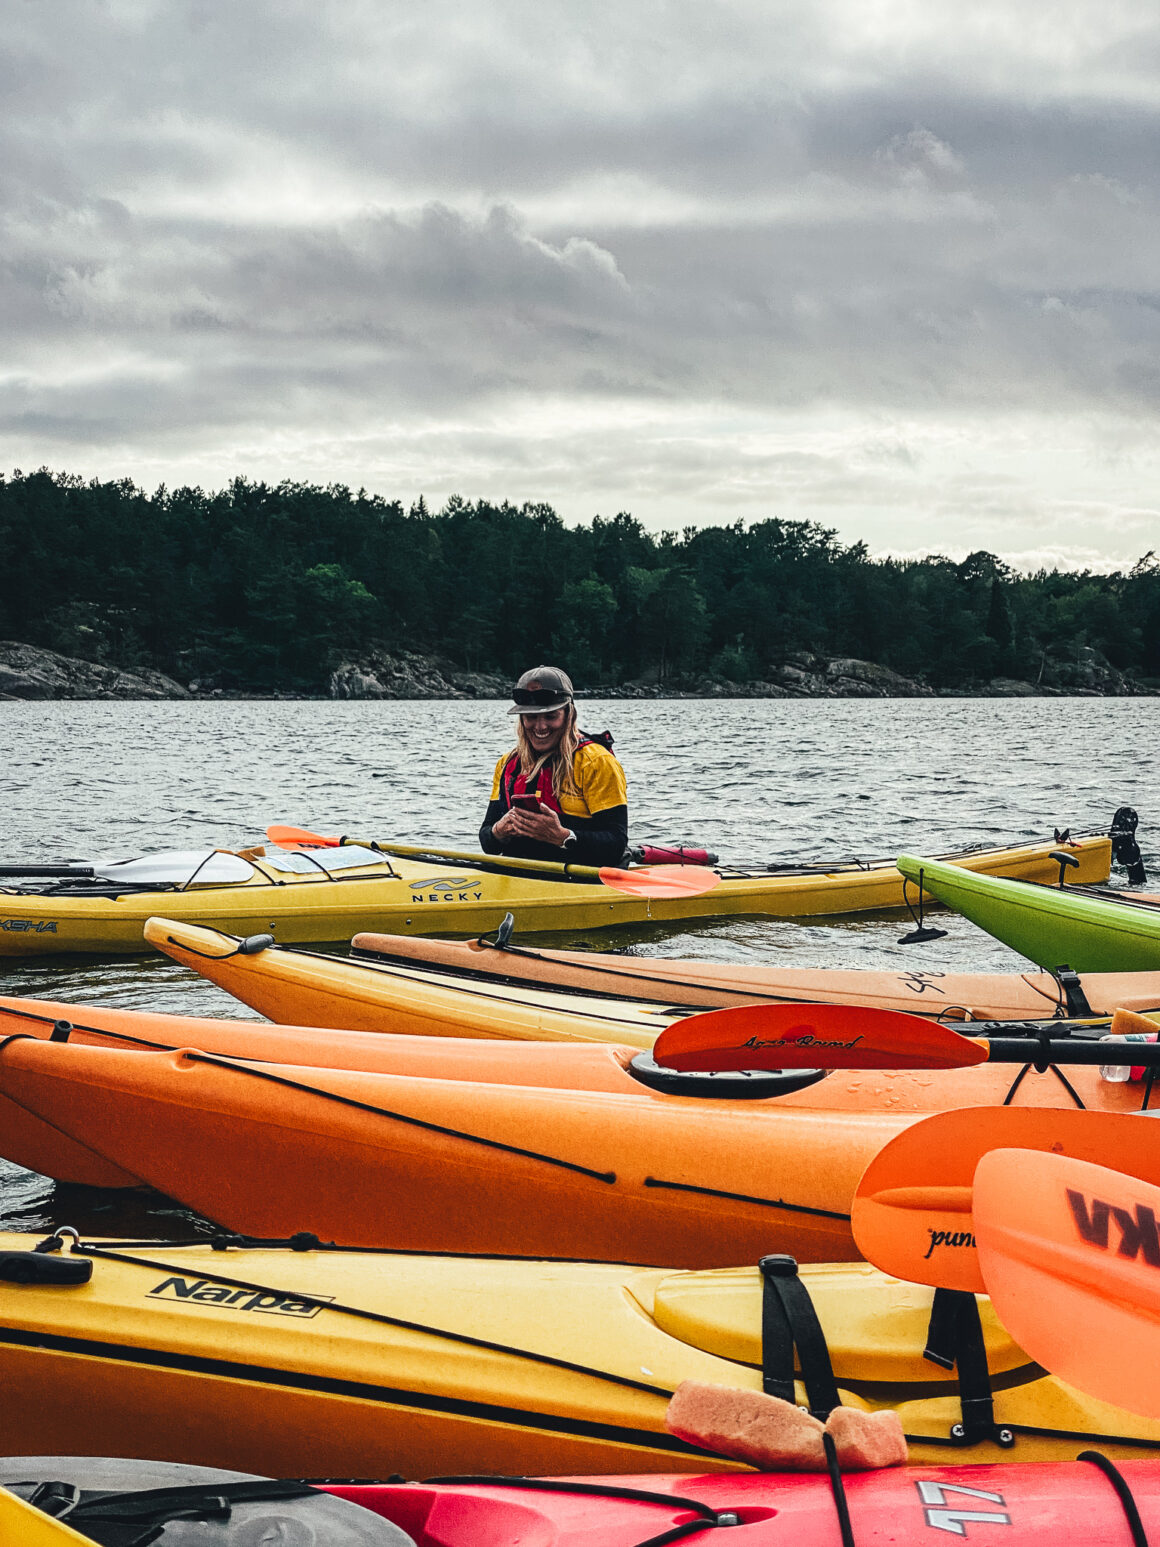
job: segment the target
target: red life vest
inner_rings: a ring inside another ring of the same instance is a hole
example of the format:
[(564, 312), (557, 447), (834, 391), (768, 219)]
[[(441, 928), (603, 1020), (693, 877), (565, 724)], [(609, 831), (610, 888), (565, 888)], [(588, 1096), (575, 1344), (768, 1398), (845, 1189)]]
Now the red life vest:
[[(558, 817), (562, 817), (563, 813), (555, 792), (551, 763), (542, 766), (531, 783), (519, 769), (519, 752), (512, 753), (504, 767), (501, 783), (506, 808), (511, 809), (514, 797), (520, 795), (535, 795), (542, 806), (555, 812)], [(581, 732), (579, 747), (596, 743), (611, 751), (614, 742), (610, 732), (606, 731), (593, 737)]]

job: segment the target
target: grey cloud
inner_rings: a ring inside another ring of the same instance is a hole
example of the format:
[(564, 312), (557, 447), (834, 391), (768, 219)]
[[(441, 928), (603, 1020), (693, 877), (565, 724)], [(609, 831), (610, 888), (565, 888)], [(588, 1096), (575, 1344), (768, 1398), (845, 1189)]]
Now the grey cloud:
[(1153, 208), (1098, 197), (1104, 236), (1116, 235), (1104, 285), (1091, 273), (1098, 239), (1086, 202), (1068, 189), (1038, 227), (992, 224), (968, 209), (935, 221), (899, 216), (892, 226), (864, 210), (840, 226), (789, 221), (735, 228), (596, 230), (590, 235), (537, 236), (506, 206), (475, 218), (438, 205), (305, 229), (115, 218), (97, 206), (50, 221), (12, 223), (5, 233), (0, 305), (10, 363), (31, 370), (54, 346), (76, 357), (128, 350), (155, 358), (164, 391), (196, 404), (198, 376), (214, 378), (213, 400), (232, 374), (240, 381), (268, 361), (300, 384), (305, 393), (376, 394), (426, 412), (503, 392), (647, 393), (790, 405), (819, 399), (904, 405), (931, 401), (1000, 405), (1111, 399), (1144, 407), (1156, 402), (1160, 312), (1156, 290), (1144, 290), (1146, 252), (1160, 235)]
[(843, 7), (668, 5), (663, 12), (594, 4), (587, 24), (565, 5), (509, 5), (477, 11), (433, 3), (403, 20), (378, 5), (186, 4), (70, 8), (68, 34), (48, 33), (37, 6), (17, 9), (18, 77), (32, 81), (18, 104), (20, 122), (92, 176), (113, 175), (211, 174), (271, 138), (292, 154), (324, 159), (375, 184), (390, 177), (420, 196), (478, 189), (511, 199), (598, 171), (631, 169), (676, 187), (752, 189), (827, 170), (864, 179), (877, 151), (920, 127), (976, 162), (980, 175), (1025, 177), (1040, 168), (1149, 170), (1154, 113), (1098, 92), (1053, 99), (1050, 72), (1029, 72), (1035, 99), (922, 56), (864, 62), (837, 86), (831, 83), (843, 33), (825, 26)]
[[(122, 361), (105, 366), (100, 394), (142, 430), (186, 414), (194, 425), (297, 400), (310, 412), (330, 398), (406, 402), (421, 407), (516, 386), (551, 385), (562, 358), (574, 355), (582, 370), (625, 302), (626, 285), (609, 256), (584, 238), (553, 247), (530, 236), (504, 208), (474, 222), (436, 205), (413, 216), (371, 216), (337, 231), (240, 233), (235, 229), (153, 230), (103, 245), (94, 227), (68, 220), (51, 231), (50, 256), (26, 235), (26, 253), (0, 273), (0, 311), (36, 358), (56, 344), (89, 358), (97, 371), (102, 350), (117, 345)], [(75, 423), (92, 381), (36, 384), (31, 370), (0, 392), (0, 421), (16, 428), (29, 411)], [(142, 371), (140, 356), (150, 357), (153, 371)]]
[[(650, 416), (788, 415), (808, 409), (1002, 418), (1012, 412), (1118, 414), (1127, 446), (1143, 438), (1160, 399), (1160, 202), (1156, 156), (1156, 24), (1144, 3), (1045, 4), (1021, 32), (1004, 0), (869, 13), (855, 0), (757, 4), (674, 0), (664, 8), (517, 0), (477, 9), (438, 1), (408, 14), (373, 2), (65, 0), (8, 6), (0, 88), (0, 448), (117, 451), (150, 466), (184, 442), (196, 457), (274, 446), (316, 468), (315, 438), (375, 444), (383, 420), (418, 438), (442, 424), (470, 461), (470, 430), (509, 416), (555, 425), (531, 451), (514, 436), (502, 441), (512, 468), (536, 467), (546, 482), (528, 497), (554, 497), (552, 478), (601, 498), (617, 484), (649, 501), (704, 499), (715, 510), (788, 488), (804, 501), (889, 500), (884, 477), (937, 480), (935, 462), (912, 448), (841, 457), (835, 483), (818, 461), (753, 455), (726, 429), (717, 449), (676, 434), (671, 468), (614, 430), (625, 406)], [(600, 423), (582, 452), (571, 422)]]

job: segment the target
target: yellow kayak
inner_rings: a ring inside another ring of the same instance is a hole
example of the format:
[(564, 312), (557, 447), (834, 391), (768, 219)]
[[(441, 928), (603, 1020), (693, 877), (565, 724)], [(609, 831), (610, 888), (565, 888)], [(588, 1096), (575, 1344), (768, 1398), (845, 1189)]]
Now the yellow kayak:
[(37, 1508), (0, 1487), (0, 1547), (92, 1547), (92, 1539), (75, 1531), (64, 1522), (50, 1517)]
[[(680, 1016), (720, 1006), (774, 1000), (847, 1004), (853, 1014), (866, 1005), (939, 1018), (992, 1021), (1039, 1021), (1057, 1016), (1066, 1006), (1063, 987), (1048, 975), (881, 973), (854, 971), (753, 969), (763, 976), (745, 980), (743, 967), (709, 969), (718, 981), (732, 971), (734, 988), (717, 988), (714, 983), (652, 982), (653, 999), (600, 992), (601, 970), (616, 983), (618, 962), (629, 972), (649, 963), (640, 957), (593, 957), (608, 968), (585, 971), (583, 952), (575, 976), (588, 986), (536, 982), (522, 976), (522, 967), (548, 964), (540, 953), (477, 950), (434, 940), (433, 960), (397, 948), (409, 944), (401, 937), (358, 935), (352, 956), (338, 956), (272, 944), (268, 936), (248, 939), (158, 916), (145, 924), (146, 941), (278, 1024), (431, 1037), (605, 1043), (649, 1050), (662, 1030)], [(1099, 1021), (1121, 1006), (1147, 1012), (1160, 1007), (1160, 974), (1085, 975), (1070, 990), (1085, 1006), (1071, 1018)], [(660, 968), (704, 965), (658, 962)]]
[[(66, 871), (66, 875), (12, 877), (0, 866), (0, 955), (16, 956), (66, 952), (127, 953), (145, 951), (144, 921), (158, 914), (243, 935), (270, 933), (282, 944), (344, 941), (365, 930), (407, 934), (472, 935), (495, 929), (509, 911), (524, 932), (588, 930), (652, 921), (679, 921), (741, 915), (795, 918), (903, 907), (903, 879), (892, 862), (746, 871), (720, 866), (721, 883), (708, 893), (659, 899), (628, 895), (560, 866), (532, 872), (504, 867), (503, 860), (482, 855), (453, 860), (394, 855), (353, 844), (329, 849), (183, 853), (105, 865), (48, 867)], [(1054, 842), (968, 851), (943, 857), (948, 862), (988, 874), (1051, 882), (1058, 874)], [(1110, 874), (1111, 840), (1100, 835), (1078, 839), (1067, 847), (1078, 863), (1068, 880), (1098, 883)]]
[(396, 965), (276, 946), (165, 917), (155, 917), (144, 924), (144, 941), (196, 972), (278, 1024), (424, 1036), (491, 1038), (532, 1041), (615, 1043), (646, 1051), (678, 1012), (663, 1004), (609, 1002), (503, 984), (471, 985), (451, 972), (404, 964)]
[[(78, 1454), (89, 1450), (290, 1476), (423, 1476), (461, 1472), (543, 1474), (736, 1469), (666, 1433), (663, 1418), (669, 1395), (686, 1378), (762, 1390), (764, 1356), (772, 1378), (789, 1378), (771, 1342), (762, 1349), (764, 1300), (778, 1291), (755, 1267), (693, 1272), (611, 1265), (337, 1251), (170, 1243), (89, 1243), (46, 1256), (30, 1252), (31, 1236), (0, 1236), (0, 1264), (0, 1447), (5, 1453)], [(963, 1411), (954, 1372), (922, 1356), (930, 1337), (944, 1356), (951, 1345), (932, 1323), (932, 1290), (895, 1281), (862, 1263), (801, 1269), (833, 1361), (830, 1399), (818, 1358), (808, 1354), (797, 1400), (899, 1410), (915, 1462), (1070, 1459), (1093, 1440), (1111, 1456), (1143, 1455), (1160, 1446), (1160, 1425), (1077, 1393), (1035, 1367), (999, 1324), (985, 1299), (979, 1302), (997, 1428), (1010, 1431), (1009, 1448), (988, 1430), (960, 1446), (949, 1442)], [(45, 1282), (46, 1276), (85, 1270), (92, 1263), (87, 1282)]]

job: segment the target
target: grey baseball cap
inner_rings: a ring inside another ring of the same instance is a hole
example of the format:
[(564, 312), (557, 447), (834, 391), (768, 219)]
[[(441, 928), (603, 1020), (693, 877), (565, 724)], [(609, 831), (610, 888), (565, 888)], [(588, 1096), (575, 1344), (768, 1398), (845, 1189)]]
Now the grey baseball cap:
[(513, 690), (514, 705), (508, 711), (509, 715), (536, 713), (548, 713), (566, 706), (573, 701), (574, 693), (572, 682), (566, 673), (557, 668), (549, 666), (538, 666), (520, 676)]

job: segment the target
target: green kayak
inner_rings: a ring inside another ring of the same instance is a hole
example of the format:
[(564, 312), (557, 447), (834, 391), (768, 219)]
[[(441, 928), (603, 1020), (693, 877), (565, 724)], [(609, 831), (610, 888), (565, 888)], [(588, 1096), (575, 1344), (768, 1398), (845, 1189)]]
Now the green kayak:
[(1129, 891), (1120, 895), (999, 878), (965, 870), (937, 861), (903, 854), (896, 865), (908, 882), (921, 883), (923, 891), (975, 923), (988, 933), (1049, 972), (1065, 965), (1080, 973), (1119, 972), (1160, 969), (1160, 900)]

